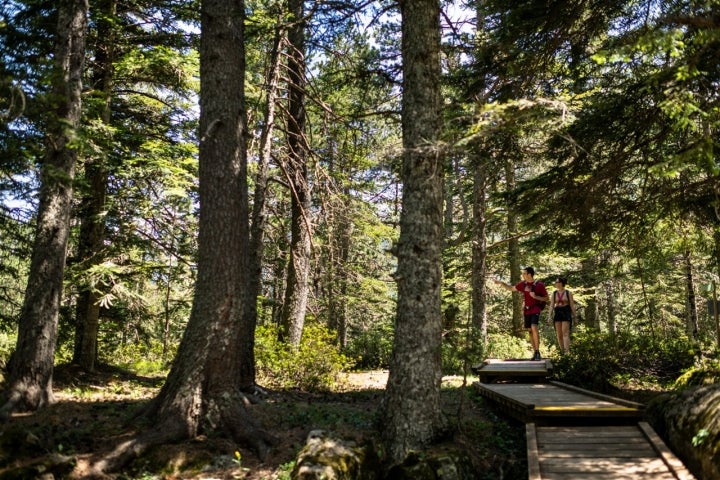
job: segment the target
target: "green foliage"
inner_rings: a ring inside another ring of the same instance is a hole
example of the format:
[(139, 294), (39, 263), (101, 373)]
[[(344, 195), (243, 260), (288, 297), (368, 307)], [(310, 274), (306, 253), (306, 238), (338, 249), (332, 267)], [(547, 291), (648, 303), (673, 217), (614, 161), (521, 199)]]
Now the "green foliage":
[(649, 382), (655, 384), (667, 384), (679, 376), (681, 371), (692, 365), (695, 357), (692, 342), (686, 337), (678, 335), (663, 338), (625, 333), (613, 335), (588, 330), (581, 326), (573, 334), (570, 353), (553, 360), (554, 376), (561, 381), (600, 392), (610, 392), (622, 382)]
[(255, 352), (258, 382), (269, 387), (286, 389), (295, 388), (305, 391), (331, 390), (338, 381), (340, 373), (351, 368), (353, 364), (349, 358), (339, 352), (335, 344), (335, 333), (320, 325), (314, 324), (306, 324), (300, 346), (295, 348), (278, 340), (278, 329), (274, 326), (259, 326), (256, 331), (256, 344)]
[(392, 325), (388, 322), (374, 324), (354, 335), (352, 337), (344, 353), (353, 360), (355, 367), (359, 369), (364, 370), (383, 368), (388, 368), (390, 364), (393, 342), (393, 330)]

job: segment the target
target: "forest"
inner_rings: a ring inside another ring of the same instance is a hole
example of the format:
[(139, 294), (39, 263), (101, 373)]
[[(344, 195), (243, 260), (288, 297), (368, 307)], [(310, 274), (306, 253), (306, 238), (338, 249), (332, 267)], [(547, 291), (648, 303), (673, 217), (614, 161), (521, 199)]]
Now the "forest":
[[(560, 348), (547, 309), (541, 313), (539, 354), (553, 361), (555, 377), (567, 383), (646, 403), (652, 424), (698, 479), (720, 478), (720, 153), (720, 0), (400, 0), (283, 1), (269, 0), (3, 0), (0, 11), (0, 478), (211, 479), (301, 479), (296, 458), (310, 429), (332, 430), (365, 446), (363, 468), (342, 478), (528, 478), (520, 429), (473, 394), (474, 367), (488, 359), (528, 358), (534, 353), (523, 323), (523, 298), (497, 284), (517, 284), (529, 265), (551, 294), (562, 276), (577, 305), (569, 353)], [(425, 463), (452, 448), (456, 477), (410, 474), (401, 468)]]

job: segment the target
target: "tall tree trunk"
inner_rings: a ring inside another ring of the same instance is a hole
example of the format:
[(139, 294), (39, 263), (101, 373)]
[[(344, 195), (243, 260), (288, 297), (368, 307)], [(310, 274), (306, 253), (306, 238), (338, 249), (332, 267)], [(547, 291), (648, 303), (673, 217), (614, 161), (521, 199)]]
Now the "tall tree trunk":
[[(508, 257), (510, 268), (510, 283), (515, 286), (521, 279), (520, 245), (518, 234), (518, 217), (512, 205), (508, 204), (507, 209), (507, 226), (510, 239), (508, 243)], [(524, 326), (523, 309), (523, 299), (522, 295), (512, 295), (513, 314), (512, 317), (512, 329), (515, 336), (522, 338), (526, 335)], [(515, 165), (511, 159), (505, 159), (505, 167), (506, 187), (507, 191), (513, 191), (516, 187)]]
[[(284, 33), (279, 19), (276, 30), (270, 57), (269, 69), (266, 75), (266, 96), (263, 128), (260, 141), (260, 152), (258, 169), (255, 180), (250, 238), (248, 275), (248, 300), (245, 304), (244, 316), (249, 328), (254, 332), (258, 320), (257, 300), (261, 291), (262, 281), (263, 244), (266, 220), (265, 208), (268, 178), (268, 172), (272, 150), (272, 144), (271, 140), (275, 127), (275, 111), (280, 73), (280, 48), (284, 38)], [(255, 387), (256, 375), (254, 350), (255, 346), (254, 335), (249, 338), (241, 338), (239, 348), (246, 350), (242, 357), (248, 360), (237, 367), (242, 391), (250, 391)]]
[(9, 367), (7, 400), (0, 410), (0, 417), (5, 417), (15, 411), (34, 411), (53, 402), (52, 379), (60, 303), (70, 225), (70, 217), (77, 153), (72, 143), (76, 136), (81, 114), (82, 71), (84, 66), (88, 5), (87, 0), (67, 0), (59, 3), (52, 98), (53, 108), (46, 139), (46, 151), (41, 168), (41, 183), (38, 216), (27, 287), (20, 319), (16, 349)]
[(289, 92), (288, 108), (289, 114), (287, 131), (289, 152), (286, 172), (291, 190), (291, 247), (280, 334), (282, 340), (296, 346), (300, 344), (304, 324), (309, 292), (309, 275), (311, 264), (311, 230), (310, 189), (307, 162), (308, 158), (305, 134), (306, 115), (305, 108), (305, 31), (304, 4), (303, 0), (289, 0), (288, 5), (292, 23), (288, 32), (289, 48), (290, 48), (288, 64)]
[(244, 89), (244, 1), (203, 0), (201, 10), (200, 73), (201, 86), (200, 103), (199, 196), (200, 201), (197, 277), (191, 314), (175, 360), (163, 388), (144, 414), (153, 421), (154, 428), (121, 445), (94, 466), (95, 471), (115, 470), (153, 445), (193, 437), (202, 432), (222, 431), (239, 443), (250, 445), (263, 459), (274, 439), (260, 429), (245, 407), (237, 368), (252, 359), (243, 358), (247, 350), (240, 345), (254, 334), (244, 316), (248, 273), (249, 224)]
[(398, 264), (396, 276), (398, 296), (394, 342), (389, 376), (382, 407), (382, 435), (389, 463), (400, 463), (411, 450), (428, 445), (442, 432), (446, 424), (440, 408), (441, 354), (441, 302), (443, 226), (443, 159), (437, 143), (441, 126), (440, 71), (439, 53), (440, 47), (439, 2), (435, 0), (406, 0), (401, 2), (403, 78), (402, 121), (404, 154), (402, 171), (403, 197), (398, 245)]
[[(88, 159), (85, 165), (86, 191), (81, 201), (80, 214), (80, 235), (78, 241), (78, 259), (81, 263), (81, 270), (86, 271), (102, 262), (101, 254), (105, 231), (103, 213), (105, 209), (107, 185), (107, 172), (102, 158)], [(92, 87), (103, 100), (100, 117), (105, 125), (109, 127), (111, 111), (110, 103), (114, 70), (113, 65), (114, 36), (113, 20), (116, 15), (116, 0), (101, 0), (97, 7), (97, 47), (95, 53), (95, 74)], [(84, 282), (78, 296), (76, 308), (76, 326), (73, 362), (87, 371), (93, 371), (97, 355), (97, 339), (100, 313), (99, 296), (91, 280)]]
[(487, 267), (487, 219), (486, 215), (487, 203), (487, 162), (477, 154), (474, 159), (473, 172), (473, 219), (472, 252), (472, 328), (477, 334), (477, 339), (484, 345), (487, 340), (486, 289)]

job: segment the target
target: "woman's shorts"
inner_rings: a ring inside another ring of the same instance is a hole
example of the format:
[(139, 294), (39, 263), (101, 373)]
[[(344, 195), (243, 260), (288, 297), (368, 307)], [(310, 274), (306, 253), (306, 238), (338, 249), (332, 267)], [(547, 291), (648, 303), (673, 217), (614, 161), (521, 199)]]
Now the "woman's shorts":
[(572, 322), (572, 314), (571, 310), (569, 306), (563, 307), (556, 307), (554, 310), (554, 322), (561, 322), (565, 321)]

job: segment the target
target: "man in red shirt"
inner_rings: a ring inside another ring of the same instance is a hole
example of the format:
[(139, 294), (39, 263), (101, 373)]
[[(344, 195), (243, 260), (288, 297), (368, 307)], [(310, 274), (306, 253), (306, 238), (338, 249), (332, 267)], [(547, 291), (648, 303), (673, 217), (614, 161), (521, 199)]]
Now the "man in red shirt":
[(538, 327), (540, 316), (542, 309), (541, 302), (547, 302), (549, 298), (545, 285), (542, 282), (534, 280), (534, 271), (533, 267), (525, 267), (522, 272), (523, 280), (516, 285), (509, 284), (496, 279), (494, 282), (499, 285), (503, 286), (506, 290), (522, 292), (524, 296), (524, 326), (528, 331), (531, 343), (534, 350), (534, 354), (531, 360), (541, 360), (539, 349), (540, 344)]

